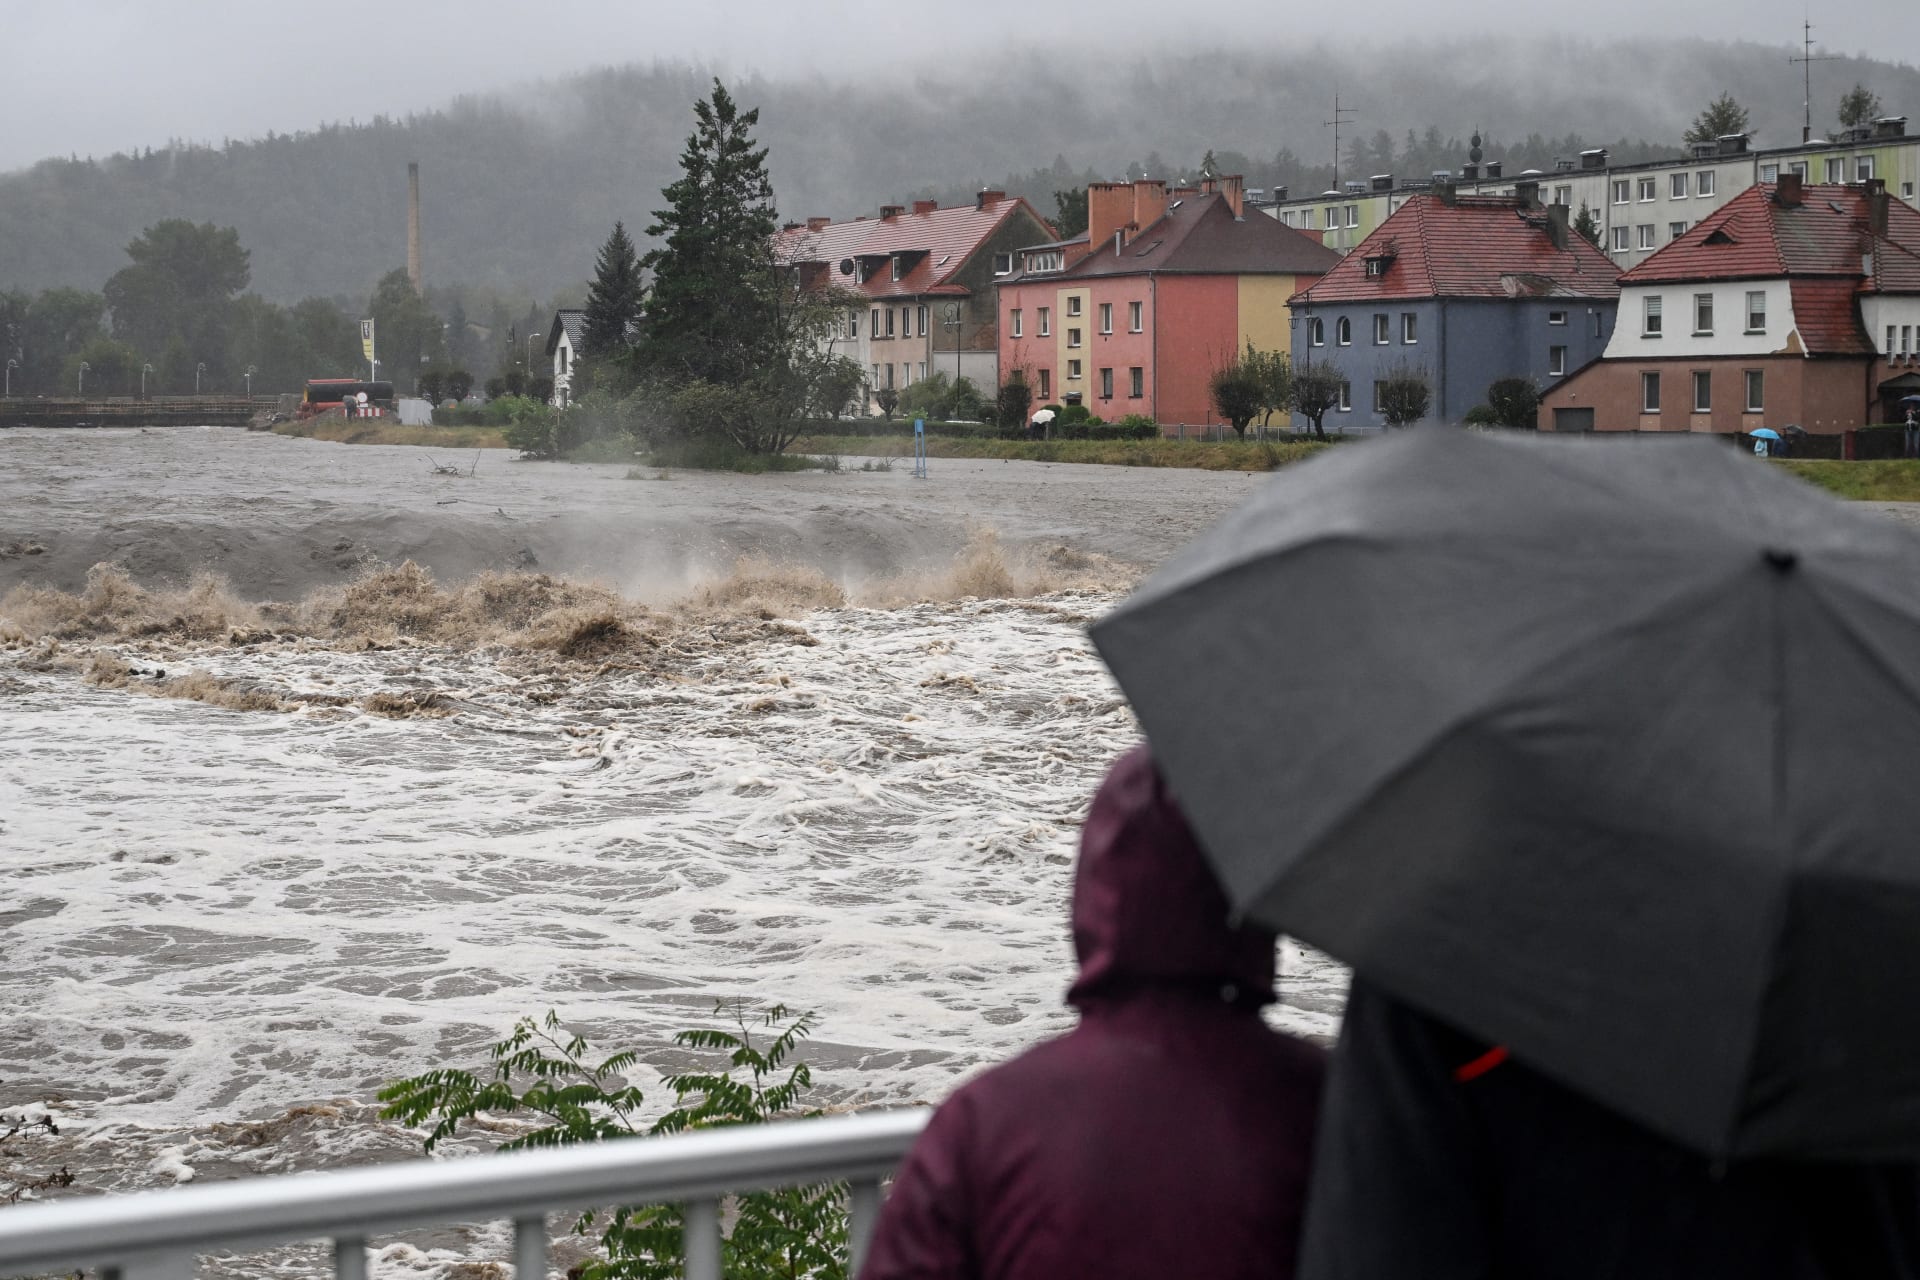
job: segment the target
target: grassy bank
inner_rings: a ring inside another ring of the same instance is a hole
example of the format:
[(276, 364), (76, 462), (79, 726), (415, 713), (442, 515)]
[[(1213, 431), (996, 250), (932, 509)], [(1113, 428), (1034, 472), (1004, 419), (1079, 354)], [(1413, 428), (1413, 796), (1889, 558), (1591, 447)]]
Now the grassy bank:
[(338, 443), (425, 446), (451, 449), (508, 448), (501, 428), (477, 426), (442, 427), (406, 426), (390, 419), (347, 419), (335, 416), (279, 423), (272, 428), (276, 434)]
[[(1210, 443), (1170, 440), (1124, 441), (1031, 441), (929, 437), (926, 444), (930, 458), (992, 459), (1213, 470), (1266, 471), (1302, 460), (1330, 446), (1314, 442), (1261, 443), (1253, 442)], [(800, 439), (793, 447), (794, 451), (821, 454), (905, 457), (911, 453), (911, 445), (896, 438), (823, 436)]]
[(1789, 459), (1777, 464), (1805, 480), (1846, 499), (1874, 501), (1920, 501), (1920, 460), (1896, 459), (1873, 461), (1856, 461)]

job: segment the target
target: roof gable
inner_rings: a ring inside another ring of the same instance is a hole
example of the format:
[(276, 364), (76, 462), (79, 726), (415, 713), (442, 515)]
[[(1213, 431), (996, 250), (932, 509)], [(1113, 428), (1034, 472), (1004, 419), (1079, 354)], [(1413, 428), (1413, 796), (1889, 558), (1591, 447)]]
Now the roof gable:
[(1629, 285), (1779, 277), (1823, 277), (1853, 279), (1869, 288), (1902, 291), (1920, 288), (1920, 276), (1909, 278), (1907, 263), (1920, 261), (1920, 214), (1903, 201), (1888, 199), (1887, 235), (1875, 235), (1871, 225), (1871, 194), (1865, 184), (1806, 184), (1798, 204), (1782, 203), (1779, 184), (1760, 184), (1747, 189), (1627, 273), (1622, 282)]
[[(944, 292), (967, 293), (954, 279), (993, 235), (1023, 210), (1050, 236), (1053, 229), (1023, 197), (1015, 197), (981, 205), (896, 213), (882, 218), (859, 218), (812, 228), (802, 224), (777, 233), (776, 253), (783, 263), (825, 263), (845, 286), (876, 297)], [(902, 256), (900, 279), (894, 279), (891, 265), (897, 255)], [(850, 273), (839, 270), (848, 261), (855, 265)], [(858, 277), (863, 267), (871, 271), (863, 281)]]
[(1227, 196), (1218, 192), (1176, 198), (1161, 216), (1121, 244), (1108, 239), (1066, 269), (1016, 277), (1021, 280), (1046, 279), (1051, 280), (1146, 274), (1267, 275), (1321, 275), (1342, 261), (1338, 252), (1262, 213), (1236, 217)]

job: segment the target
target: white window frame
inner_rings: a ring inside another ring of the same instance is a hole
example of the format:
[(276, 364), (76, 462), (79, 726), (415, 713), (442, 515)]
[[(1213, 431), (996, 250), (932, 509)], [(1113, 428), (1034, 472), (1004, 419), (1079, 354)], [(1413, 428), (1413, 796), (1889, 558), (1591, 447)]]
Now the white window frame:
[(1710, 292), (1692, 294), (1692, 304), (1693, 336), (1712, 336), (1714, 332), (1714, 294)]
[(1310, 317), (1308, 322), (1310, 346), (1322, 348), (1325, 344), (1325, 331), (1323, 318), (1318, 317)]
[(1692, 399), (1693, 406), (1692, 412), (1696, 414), (1710, 414), (1712, 410), (1711, 370), (1693, 370), (1691, 379)]
[(1677, 220), (1669, 223), (1668, 230), (1670, 242), (1678, 239), (1686, 233), (1688, 225), (1684, 220)]
[(1696, 198), (1710, 198), (1715, 195), (1716, 179), (1715, 170), (1702, 170), (1695, 174), (1694, 190)]
[(1403, 345), (1418, 344), (1417, 319), (1417, 313), (1409, 312), (1402, 312), (1401, 317), (1401, 341)]
[(1854, 181), (1860, 183), (1870, 181), (1875, 175), (1875, 158), (1871, 155), (1855, 156), (1854, 175)]
[(1547, 322), (1550, 326), (1565, 326), (1568, 322), (1568, 312), (1563, 311), (1549, 311)]
[(1743, 388), (1746, 413), (1763, 413), (1765, 396), (1764, 379), (1764, 371), (1757, 369), (1743, 370)]
[(997, 277), (1013, 274), (1013, 253), (1007, 252), (1005, 253), (996, 253), (993, 257), (993, 274)]
[(1641, 414), (1646, 415), (1658, 415), (1661, 411), (1661, 374), (1657, 371), (1641, 371)]
[(871, 308), (870, 321), (870, 337), (878, 339), (881, 335), (880, 308)]
[(1069, 359), (1067, 363), (1066, 381), (1082, 381), (1082, 361), (1078, 359)]
[(1642, 338), (1661, 338), (1664, 332), (1663, 299), (1662, 295), (1649, 295), (1643, 298), (1643, 317)]
[(1144, 366), (1130, 366), (1129, 371), (1129, 398), (1138, 399), (1144, 397)]
[(929, 327), (929, 311), (926, 305), (922, 304), (917, 307), (917, 321), (920, 334), (923, 337), (927, 336)]
[(1638, 202), (1652, 202), (1658, 198), (1657, 185), (1657, 178), (1651, 177), (1643, 177), (1638, 180), (1638, 190), (1637, 194)]
[(1745, 334), (1764, 334), (1767, 329), (1767, 313), (1766, 302), (1767, 296), (1764, 290), (1746, 292), (1746, 321)]
[(1356, 204), (1346, 205), (1346, 226), (1358, 228), (1360, 219), (1360, 207)]
[(1846, 159), (1842, 157), (1828, 157), (1825, 163), (1825, 180), (1827, 184), (1835, 184), (1844, 183), (1846, 179)]
[(1051, 321), (1050, 308), (1041, 306), (1038, 310), (1038, 324), (1037, 337), (1051, 337)]
[(1079, 327), (1069, 327), (1066, 334), (1067, 338), (1067, 345), (1069, 349), (1079, 349), (1083, 344), (1082, 334), (1083, 330)]
[(1636, 228), (1637, 234), (1637, 248), (1644, 250), (1656, 247), (1656, 229), (1655, 224), (1638, 224)]
[(1067, 298), (1067, 306), (1066, 315), (1070, 318), (1079, 317), (1082, 313), (1083, 298), (1077, 294), (1070, 294)]
[(1112, 318), (1113, 308), (1112, 304), (1103, 302), (1099, 306), (1099, 332), (1104, 335), (1110, 335), (1113, 331)]
[(1336, 411), (1343, 413), (1352, 412), (1351, 383), (1347, 380), (1343, 380), (1340, 385)]
[(1099, 371), (1100, 389), (1099, 394), (1100, 398), (1109, 400), (1113, 398), (1113, 369), (1109, 367), (1102, 367)]
[(1138, 333), (1143, 332), (1143, 323), (1144, 303), (1139, 301), (1129, 302), (1129, 332)]
[(1628, 252), (1631, 248), (1631, 228), (1626, 225), (1618, 225), (1611, 228), (1612, 240), (1612, 251), (1617, 252)]
[(1336, 319), (1335, 332), (1336, 345), (1343, 347), (1352, 345), (1352, 330), (1350, 317), (1341, 316)]
[(1390, 339), (1390, 316), (1386, 313), (1373, 313), (1373, 345), (1389, 345)]
[(1612, 204), (1623, 205), (1631, 202), (1632, 186), (1631, 180), (1625, 179), (1614, 179), (1612, 186)]
[(1568, 348), (1564, 345), (1551, 345), (1549, 351), (1548, 372), (1550, 376), (1565, 376)]
[(1015, 338), (1023, 338), (1023, 309), (1018, 307), (1010, 309), (1010, 316), (1011, 336)]
[(1571, 185), (1560, 185), (1555, 187), (1553, 203), (1566, 207), (1570, 207), (1571, 203), (1572, 189)]
[(1685, 172), (1676, 172), (1669, 175), (1669, 199), (1686, 199), (1689, 195), (1689, 174)]
[(1798, 177), (1804, 182), (1808, 181), (1810, 177), (1810, 162), (1804, 161), (1789, 162), (1789, 172)]
[(1766, 183), (1774, 183), (1778, 181), (1780, 169), (1778, 163), (1763, 164), (1760, 168), (1760, 181)]

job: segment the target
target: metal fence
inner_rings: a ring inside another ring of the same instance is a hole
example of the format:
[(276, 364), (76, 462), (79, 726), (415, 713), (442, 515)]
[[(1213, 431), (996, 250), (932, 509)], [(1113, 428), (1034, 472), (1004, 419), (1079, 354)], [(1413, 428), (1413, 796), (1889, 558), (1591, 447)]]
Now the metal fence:
[(516, 1280), (544, 1280), (548, 1272), (547, 1212), (613, 1204), (679, 1203), (685, 1211), (686, 1280), (721, 1280), (721, 1201), (727, 1194), (844, 1179), (850, 1187), (850, 1274), (857, 1269), (878, 1212), (881, 1185), (925, 1124), (929, 1112), (915, 1109), (695, 1132), (643, 1140), (501, 1154), (443, 1162), (409, 1162), (313, 1174), (268, 1177), (103, 1198), (74, 1199), (0, 1210), (0, 1276), (66, 1273), (96, 1267), (107, 1280), (188, 1280), (201, 1253), (262, 1248), (298, 1241), (331, 1239), (338, 1280), (366, 1280), (369, 1237), (404, 1228), (458, 1221), (511, 1219)]

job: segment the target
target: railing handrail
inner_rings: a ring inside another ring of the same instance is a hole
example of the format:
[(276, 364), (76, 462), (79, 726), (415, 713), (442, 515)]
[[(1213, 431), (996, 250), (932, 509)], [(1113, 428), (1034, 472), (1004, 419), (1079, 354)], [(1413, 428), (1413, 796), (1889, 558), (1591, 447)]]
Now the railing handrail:
[(335, 1171), (285, 1175), (0, 1209), (0, 1275), (70, 1271), (82, 1266), (108, 1266), (143, 1256), (249, 1247), (323, 1237), (358, 1238), (402, 1227), (458, 1220), (513, 1217), (617, 1203), (638, 1204), (708, 1200), (731, 1192), (836, 1180), (879, 1181), (897, 1164), (927, 1121), (929, 1111), (915, 1108), (690, 1132), (676, 1135), (434, 1161), (409, 1161)]

